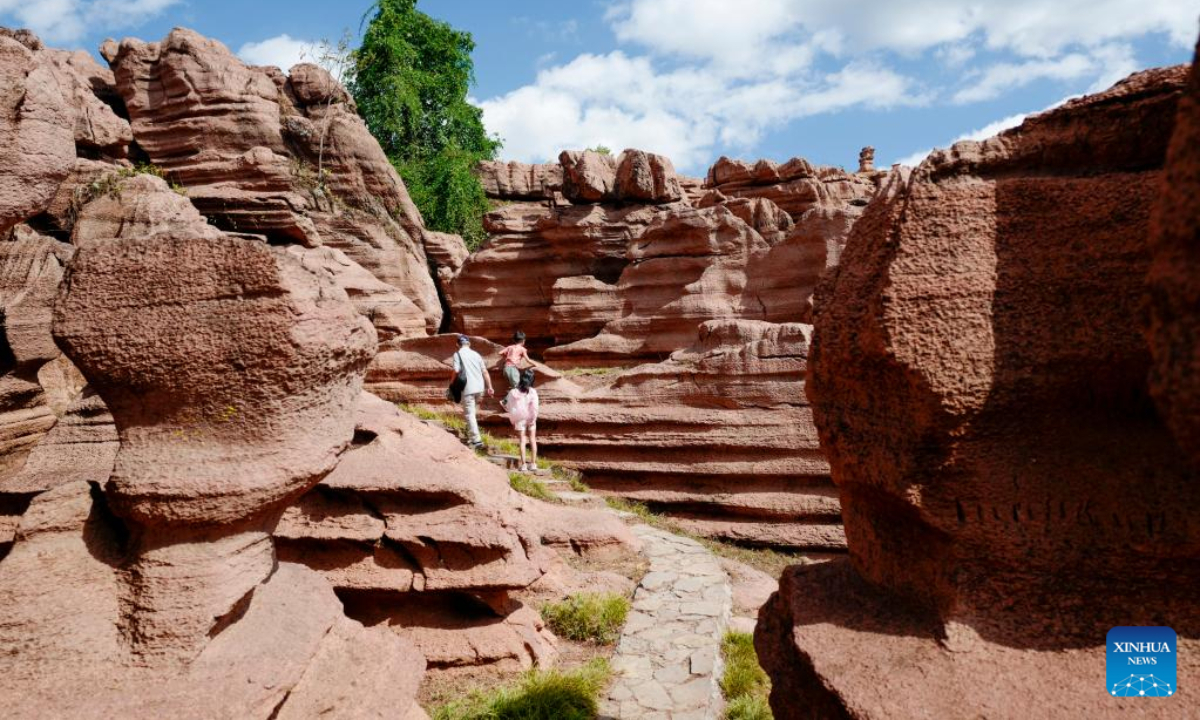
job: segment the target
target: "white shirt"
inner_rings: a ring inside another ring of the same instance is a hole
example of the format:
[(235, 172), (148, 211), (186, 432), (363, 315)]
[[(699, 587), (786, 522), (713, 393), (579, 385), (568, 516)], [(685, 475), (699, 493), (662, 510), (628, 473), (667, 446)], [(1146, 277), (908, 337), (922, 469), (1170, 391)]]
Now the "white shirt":
[(463, 391), (463, 395), (482, 394), (485, 389), (484, 375), (486, 371), (485, 362), (481, 355), (468, 347), (462, 347), (452, 358), (453, 367), (456, 372), (463, 373), (465, 367), (465, 376), (466, 384)]

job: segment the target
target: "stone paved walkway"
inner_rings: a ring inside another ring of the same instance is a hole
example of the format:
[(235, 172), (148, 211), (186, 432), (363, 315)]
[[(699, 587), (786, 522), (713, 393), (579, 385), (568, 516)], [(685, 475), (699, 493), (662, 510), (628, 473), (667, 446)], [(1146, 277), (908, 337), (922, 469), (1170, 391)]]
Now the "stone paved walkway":
[(645, 525), (637, 525), (632, 528), (643, 542), (644, 552), (651, 560), (650, 570), (634, 593), (631, 611), (612, 660), (614, 678), (600, 712), (601, 720), (717, 720), (724, 705), (718, 683), (721, 672), (720, 645), (731, 615), (732, 595), (728, 576), (714, 555), (696, 541)]

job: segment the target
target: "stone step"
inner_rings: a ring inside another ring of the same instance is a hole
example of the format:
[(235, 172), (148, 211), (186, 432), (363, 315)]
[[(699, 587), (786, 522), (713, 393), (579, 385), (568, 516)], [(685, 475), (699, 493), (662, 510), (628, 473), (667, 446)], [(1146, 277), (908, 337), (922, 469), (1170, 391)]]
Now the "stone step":
[(487, 460), (501, 467), (511, 470), (515, 470), (519, 469), (521, 464), (519, 456), (499, 454), (487, 454)]

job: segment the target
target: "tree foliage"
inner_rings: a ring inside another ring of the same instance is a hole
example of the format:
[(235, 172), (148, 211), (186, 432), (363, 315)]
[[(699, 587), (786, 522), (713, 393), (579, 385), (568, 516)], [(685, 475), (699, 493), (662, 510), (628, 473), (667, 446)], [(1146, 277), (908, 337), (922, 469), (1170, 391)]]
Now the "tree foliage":
[(480, 160), (493, 159), (502, 143), (484, 129), (481, 110), (465, 100), (474, 77), (471, 53), (475, 47), (471, 35), (416, 10), (416, 0), (377, 0), (364, 18), (370, 17), (359, 49), (355, 52), (353, 77), (350, 86), (361, 115), (404, 180), (428, 227), (435, 230), (461, 234), (472, 248), (483, 240), (482, 217), (490, 207), (473, 169)]

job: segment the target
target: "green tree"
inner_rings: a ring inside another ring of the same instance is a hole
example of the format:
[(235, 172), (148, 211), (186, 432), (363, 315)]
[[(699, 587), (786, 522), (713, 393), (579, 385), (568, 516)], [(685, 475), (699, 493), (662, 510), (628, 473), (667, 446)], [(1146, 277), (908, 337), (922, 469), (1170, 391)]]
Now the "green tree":
[(363, 19), (369, 19), (360, 48), (355, 52), (351, 90), (363, 118), (404, 180), (428, 227), (435, 230), (460, 234), (473, 249), (483, 241), (482, 217), (490, 207), (473, 169), (479, 161), (494, 158), (502, 142), (485, 132), (481, 110), (465, 100), (474, 77), (471, 53), (475, 47), (471, 35), (416, 10), (416, 0), (377, 0)]

